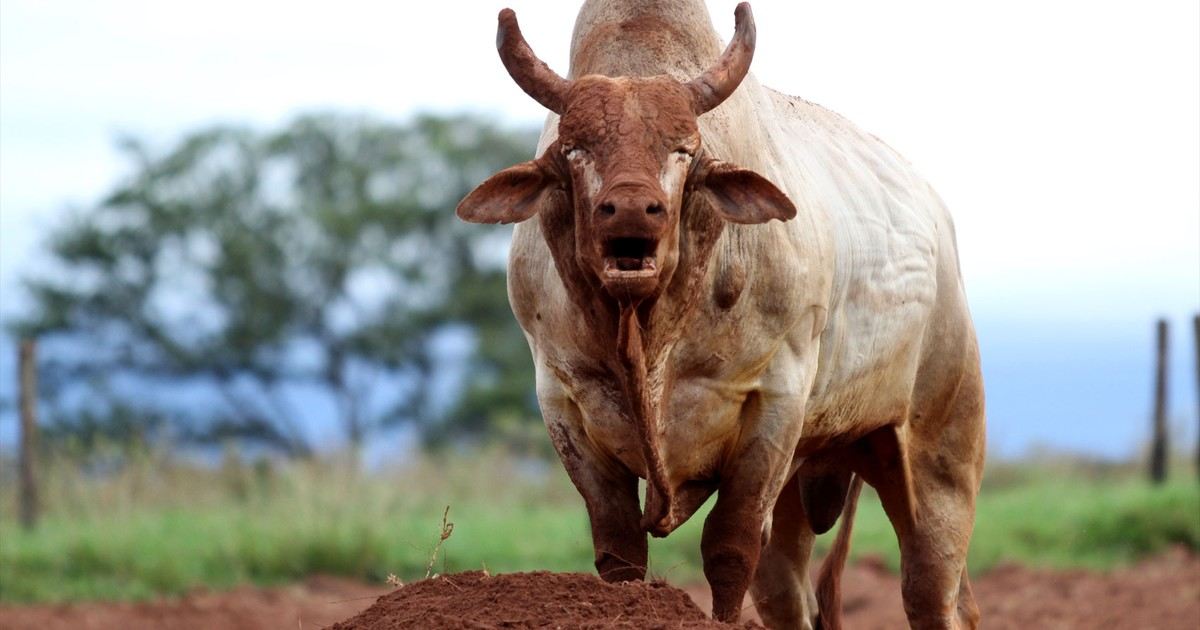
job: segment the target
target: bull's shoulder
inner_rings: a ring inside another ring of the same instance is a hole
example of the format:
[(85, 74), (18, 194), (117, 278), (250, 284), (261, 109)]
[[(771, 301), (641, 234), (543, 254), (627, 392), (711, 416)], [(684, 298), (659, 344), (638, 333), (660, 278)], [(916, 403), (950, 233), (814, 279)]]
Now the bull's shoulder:
[(554, 314), (566, 308), (568, 300), (548, 246), (541, 233), (539, 216), (514, 226), (508, 259), (507, 278), (510, 305), (519, 324), (532, 341), (538, 338), (540, 329), (555, 322)]

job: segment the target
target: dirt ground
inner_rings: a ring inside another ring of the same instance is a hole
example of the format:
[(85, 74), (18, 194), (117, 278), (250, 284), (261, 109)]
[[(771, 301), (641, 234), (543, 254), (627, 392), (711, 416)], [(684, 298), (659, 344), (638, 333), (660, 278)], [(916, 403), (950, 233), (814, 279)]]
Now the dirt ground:
[[(1078, 570), (1062, 571), (1037, 570), (1016, 566), (1001, 567), (976, 578), (973, 583), (987, 629), (1043, 628), (1048, 629), (1104, 628), (1189, 629), (1200, 628), (1200, 557), (1180, 549), (1134, 566), (1107, 573)], [(147, 603), (97, 603), (23, 607), (0, 606), (0, 629), (71, 630), (201, 629), (322, 628), (361, 613), (393, 589), (334, 578), (314, 578), (297, 585), (271, 589), (241, 588), (224, 594), (198, 591), (176, 600)], [(905, 628), (897, 578), (878, 563), (862, 562), (847, 568), (844, 584), (845, 625), (854, 630)], [(510, 597), (505, 588), (532, 589), (542, 608), (498, 606), (514, 614), (511, 627), (531, 627), (528, 621), (551, 615), (550, 600), (570, 603), (595, 595), (586, 584), (555, 578), (557, 586), (547, 589), (542, 581), (491, 582), (492, 591), (473, 589), (469, 580), (458, 585), (471, 591), (475, 611), (494, 605), (488, 597)], [(663, 627), (721, 627), (703, 622), (688, 602), (675, 598), (676, 589), (638, 585), (624, 604), (608, 602), (635, 612), (646, 602), (660, 612)], [(566, 622), (570, 627), (654, 627), (626, 617), (626, 625), (606, 623), (602, 615), (546, 619), (547, 628)], [(428, 623), (402, 624), (403, 607), (383, 605), (374, 617), (378, 625), (341, 626), (386, 628), (433, 627)], [(435, 606), (439, 597), (459, 598), (458, 591), (448, 587), (409, 594), (424, 597), (423, 606)], [(697, 586), (686, 589), (700, 609), (708, 611), (707, 587)], [(458, 627), (501, 627), (499, 622), (488, 624), (481, 619)], [(756, 619), (749, 601), (743, 621)], [(418, 582), (400, 589), (423, 588)], [(382, 601), (395, 601), (399, 593)]]
[(224, 592), (195, 591), (181, 598), (153, 602), (123, 603), (96, 602), (14, 607), (0, 604), (0, 630), (201, 630), (220, 629), (237, 630), (322, 628), (354, 615), (373, 604), (377, 598), (392, 590), (388, 585), (370, 585), (348, 579), (328, 577), (312, 577), (300, 583), (278, 588), (258, 588), (247, 586)]

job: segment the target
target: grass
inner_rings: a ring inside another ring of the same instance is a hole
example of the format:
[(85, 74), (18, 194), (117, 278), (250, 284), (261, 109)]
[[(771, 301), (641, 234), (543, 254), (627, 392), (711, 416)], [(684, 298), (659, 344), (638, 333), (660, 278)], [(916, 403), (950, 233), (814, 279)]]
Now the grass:
[[(532, 570), (591, 571), (592, 554), (584, 506), (558, 465), (540, 466), (490, 453), (476, 453), (439, 461), (423, 459), (386, 473), (358, 476), (335, 464), (294, 464), (272, 468), (233, 466), (211, 471), (149, 456), (114, 473), (81, 473), (76, 465), (57, 463), (44, 470), (46, 513), (35, 532), (22, 532), (12, 519), (12, 475), (0, 489), (0, 602), (138, 599), (185, 592), (198, 586), (222, 588), (245, 582), (274, 585), (317, 573), (352, 576), (383, 583), (390, 572), (406, 581), (424, 577), (441, 530), (442, 511), (449, 505), (453, 532), (440, 549), (433, 571), (458, 571), (486, 567), (492, 571)], [(969, 561), (972, 571), (983, 571), (1005, 561), (1039, 566), (1104, 568), (1126, 563), (1178, 543), (1200, 550), (1200, 489), (1191, 470), (1177, 470), (1169, 484), (1151, 488), (1132, 470), (1093, 471), (1040, 464), (994, 466), (978, 504), (976, 530)], [(651, 541), (651, 574), (675, 581), (701, 580), (699, 550), (701, 523), (707, 508), (668, 539)], [(873, 493), (868, 488), (860, 507), (852, 553), (879, 555), (892, 567), (898, 566), (895, 537)]]

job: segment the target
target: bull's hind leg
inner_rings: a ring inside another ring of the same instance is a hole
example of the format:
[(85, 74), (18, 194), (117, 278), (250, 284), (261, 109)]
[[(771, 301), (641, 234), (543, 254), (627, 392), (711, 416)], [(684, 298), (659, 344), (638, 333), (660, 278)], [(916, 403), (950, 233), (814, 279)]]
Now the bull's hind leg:
[[(903, 527), (896, 526), (901, 552), (902, 592), (906, 613), (913, 628), (975, 628), (979, 617), (966, 578), (965, 563), (973, 525), (976, 484), (972, 464), (946, 461), (953, 458), (936, 453), (922, 452), (913, 454), (912, 467), (916, 518)], [(961, 602), (964, 593), (970, 601)]]
[(958, 595), (958, 616), (965, 628), (978, 628), (980, 624), (981, 616), (977, 603), (975, 599), (966, 568), (964, 567), (961, 577), (959, 594)]
[(978, 627), (979, 615), (965, 570), (968, 547), (973, 527), (975, 498), (979, 487), (983, 457), (983, 422), (981, 408), (978, 415), (958, 418), (938, 435), (922, 434), (920, 426), (881, 429), (866, 439), (871, 453), (867, 460), (876, 464), (864, 466), (864, 478), (878, 489), (884, 508), (896, 531), (901, 551), (902, 593), (906, 612), (911, 628), (957, 629)]
[(809, 575), (808, 566), (815, 537), (809, 525), (801, 503), (800, 476), (796, 473), (784, 487), (774, 507), (770, 537), (760, 556), (751, 591), (758, 612), (769, 628), (798, 628), (812, 630), (816, 611), (816, 601)]

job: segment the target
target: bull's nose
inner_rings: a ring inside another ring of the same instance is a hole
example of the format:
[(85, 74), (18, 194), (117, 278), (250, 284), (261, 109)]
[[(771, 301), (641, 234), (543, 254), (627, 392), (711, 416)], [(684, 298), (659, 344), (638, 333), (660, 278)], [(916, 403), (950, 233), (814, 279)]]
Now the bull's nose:
[(639, 209), (647, 215), (654, 215), (662, 213), (664, 209), (660, 203), (656, 201), (648, 201), (640, 203), (626, 204), (619, 205), (610, 201), (601, 203), (598, 207), (598, 212), (603, 215), (608, 216), (615, 216), (619, 212), (623, 215), (638, 214)]
[(642, 226), (655, 227), (665, 218), (666, 203), (663, 197), (650, 191), (642, 190), (616, 189), (611, 191), (600, 199), (595, 210), (598, 221), (602, 223), (632, 227)]

